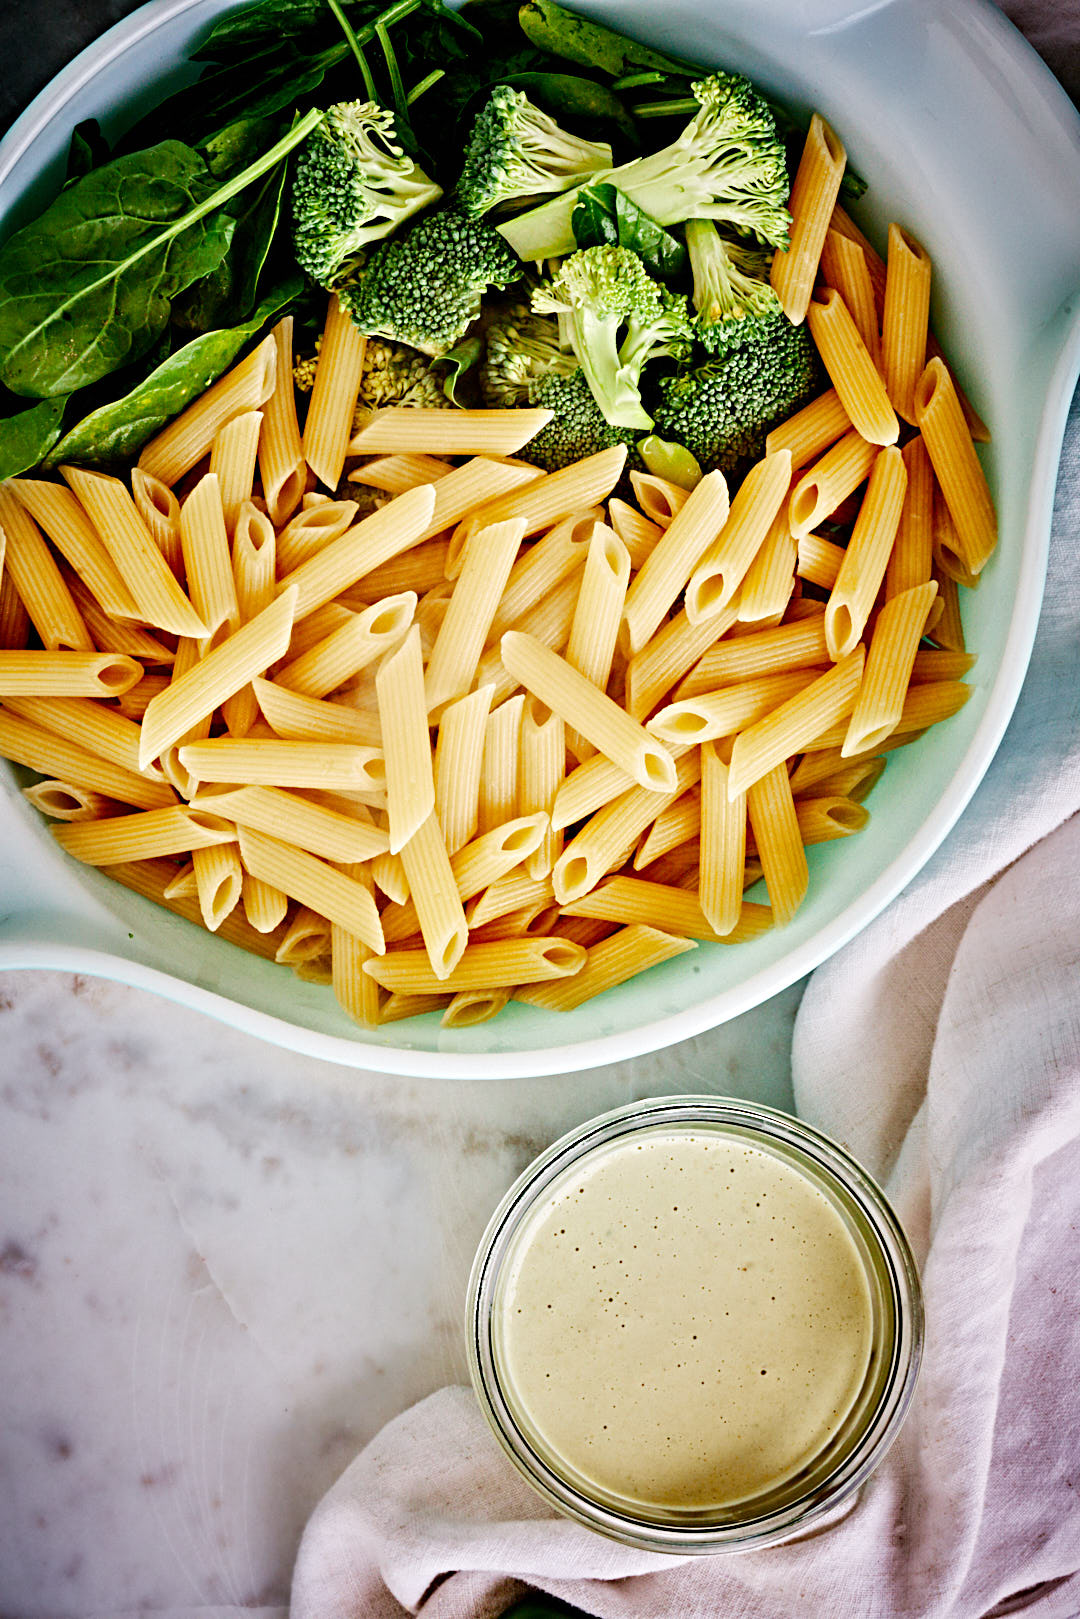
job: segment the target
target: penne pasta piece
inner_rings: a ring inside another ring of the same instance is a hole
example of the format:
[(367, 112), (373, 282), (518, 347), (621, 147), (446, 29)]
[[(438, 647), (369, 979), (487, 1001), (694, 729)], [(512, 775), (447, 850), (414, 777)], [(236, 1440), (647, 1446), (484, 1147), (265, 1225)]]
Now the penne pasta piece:
[(444, 841), (436, 815), (433, 810), (400, 851), (410, 891), (410, 903), (414, 907), (431, 969), (438, 981), (447, 979), (460, 960), (468, 942), (469, 932)]
[(198, 848), (236, 840), (236, 829), (230, 823), (206, 811), (177, 806), (110, 817), (100, 822), (87, 822), (51, 827), (53, 835), (64, 850), (83, 863), (98, 866), (188, 852)]
[(274, 932), (284, 920), (288, 909), (288, 897), (280, 890), (254, 877), (244, 868), (242, 878), (242, 900), (245, 916), (249, 925), (258, 932), (264, 934)]
[(959, 680), (974, 667), (978, 657), (967, 653), (945, 649), (937, 650), (924, 649), (916, 653), (911, 676), (911, 684), (922, 684), (932, 681), (950, 681)]
[[(539, 848), (548, 824), (547, 816), (539, 813), (512, 819), (475, 838), (455, 853), (450, 862), (450, 877), (458, 897), (463, 903), (498, 882)], [(384, 935), (387, 943), (400, 942), (413, 936), (420, 926), (417, 908), (410, 897), (397, 902), (395, 910), (388, 907), (383, 914)]]
[(547, 876), (562, 851), (563, 835), (550, 826), (550, 816), (558, 789), (564, 779), (566, 754), (565, 729), (563, 719), (530, 696), (523, 705), (520, 735), (520, 754), (518, 778), (518, 811), (522, 817), (542, 813), (547, 819), (542, 842), (527, 858), (526, 869), (530, 878), (539, 879)]
[(834, 288), (826, 287), (812, 297), (807, 310), (807, 321), (826, 370), (855, 430), (869, 442), (880, 445), (894, 445), (899, 435), (899, 423), (882, 379), (843, 299)]
[(271, 834), (288, 843), (336, 863), (347, 864), (364, 862), (387, 850), (388, 838), (385, 832), (370, 824), (279, 788), (255, 786), (196, 796), (192, 801), (196, 807), (212, 811), (238, 824)]
[(95, 650), (93, 640), (42, 534), (26, 507), (15, 496), (9, 483), (0, 481), (0, 530), (6, 537), (3, 560), (4, 575), (10, 581), (46, 649), (91, 652)]
[(5, 486), (19, 501), (71, 567), (105, 612), (115, 617), (136, 618), (139, 611), (113, 560), (73, 492), (62, 485), (28, 479), (11, 479)]
[[(229, 536), (235, 538), (235, 527), (244, 503), (250, 502), (253, 493), (255, 467), (264, 415), (262, 411), (252, 410), (236, 416), (219, 429), (213, 440), (208, 471), (217, 477), (226, 529)], [(137, 467), (135, 473), (146, 477)]]
[(623, 769), (642, 786), (661, 792), (669, 791), (675, 782), (675, 764), (667, 750), (654, 740), (634, 719), (556, 654), (529, 635), (510, 630), (501, 639), (501, 655), (505, 667), (529, 692), (581, 732), (602, 754)]
[[(379, 1022), (381, 993), (378, 986), (363, 970), (364, 963), (371, 958), (371, 949), (352, 933), (337, 924), (331, 924), (331, 980), (335, 995), (341, 1007), (363, 1027), (376, 1028)], [(352, 865), (344, 873), (371, 890), (371, 872), (363, 865)]]
[(668, 743), (696, 744), (731, 735), (764, 718), (781, 704), (806, 689), (820, 677), (815, 669), (798, 669), (761, 676), (678, 701), (662, 708), (647, 723), (648, 730)]
[(485, 722), (484, 747), (478, 798), (478, 827), (483, 834), (505, 823), (517, 814), (521, 722), (525, 699), (524, 695), (519, 695), (493, 709)]
[(83, 506), (136, 603), (140, 617), (153, 626), (176, 634), (202, 638), (210, 632), (181, 588), (141, 516), (127, 488), (119, 479), (100, 473), (64, 465), (59, 469)]
[[(970, 571), (963, 558), (955, 526), (947, 505), (939, 489), (934, 493), (931, 526), (931, 536), (932, 574), (946, 577), (967, 589), (975, 589), (978, 585), (980, 576)], [(932, 619), (928, 629), (934, 625)]]
[(296, 605), (296, 595), (291, 589), (236, 632), (150, 701), (144, 717), (140, 745), (140, 764), (144, 767), (187, 732), (192, 725), (205, 718), (285, 653)]
[(238, 831), (240, 857), (248, 871), (357, 937), (373, 951), (381, 953), (384, 947), (378, 913), (371, 893), (363, 882), (348, 876), (315, 856), (253, 829), (240, 827)]
[(668, 528), (689, 498), (690, 490), (654, 474), (633, 469), (629, 475), (634, 494), (645, 518), (663, 529)]
[(343, 606), (359, 609), (375, 600), (411, 589), (419, 596), (445, 580), (445, 564), (450, 543), (442, 537), (417, 544), (366, 574), (360, 585), (339, 595), (338, 600)]
[(836, 661), (853, 651), (859, 642), (882, 583), (899, 524), (906, 493), (907, 477), (903, 456), (894, 445), (882, 450), (874, 464), (849, 544), (844, 553), (825, 611), (825, 635), (830, 654)]
[[(514, 627), (529, 634), (553, 651), (561, 652), (569, 640), (580, 583), (580, 575), (576, 570), (550, 593), (548, 597), (522, 617)], [(501, 704), (517, 689), (518, 683), (502, 664), (500, 645), (496, 644), (485, 652), (478, 665), (476, 685), (493, 684), (493, 707)]]
[(44, 779), (22, 789), (23, 796), (38, 810), (54, 819), (70, 822), (99, 820), (122, 812), (122, 807), (113, 800), (91, 790), (61, 781)]
[[(492, 882), (470, 908), (468, 913), (471, 935), (475, 941), (475, 930), (488, 927), (496, 922), (527, 915), (533, 920), (543, 909), (551, 906), (554, 894), (550, 876), (535, 878), (523, 870), (513, 870)], [(502, 937), (519, 937), (527, 930), (515, 923), (507, 929), (499, 929)]]
[[(195, 872), (194, 857), (176, 869), (176, 874), (164, 889), (164, 898), (171, 900), (182, 898), (193, 898), (198, 900), (198, 884)], [(221, 848), (232, 847), (231, 845), (216, 845)]]
[(303, 454), (317, 480), (331, 490), (336, 489), (342, 474), (361, 382), (366, 344), (366, 340), (332, 292), (329, 301), (302, 441)]
[(928, 633), (938, 647), (960, 653), (965, 651), (965, 639), (960, 611), (957, 580), (936, 569), (934, 577), (938, 585), (939, 599), (942, 605), (942, 612)]
[(630, 790), (636, 784), (629, 774), (600, 754), (596, 754), (568, 775), (557, 792), (551, 814), (553, 828), (559, 830), (584, 819), (598, 809)]
[[(132, 774), (140, 774), (139, 759), (140, 729), (133, 721), (92, 700), (72, 697), (32, 697), (9, 695), (4, 698), (5, 710), (61, 736), (103, 759), (109, 760)], [(161, 772), (151, 765), (145, 772), (148, 778), (159, 782), (163, 780)]]
[(924, 247), (910, 234), (894, 223), (890, 223), (888, 237), (888, 262), (881, 341), (881, 371), (891, 401), (897, 413), (909, 424), (915, 421), (914, 391), (925, 366), (932, 267), (930, 258)]
[(798, 545), (790, 532), (786, 499), (778, 511), (762, 545), (749, 568), (740, 591), (738, 604), (739, 622), (754, 628), (766, 621), (778, 621), (786, 608), (794, 587)]
[(979, 575), (997, 544), (997, 525), (992, 499), (949, 372), (940, 359), (931, 359), (917, 382), (914, 394), (914, 411), (932, 466), (955, 528), (957, 554), (969, 574)]
[(314, 506), (299, 511), (276, 537), (276, 564), (279, 575), (284, 577), (340, 536), (349, 528), (358, 509), (355, 502), (325, 499)]
[(317, 960), (326, 953), (331, 937), (331, 925), (327, 919), (310, 908), (302, 907), (296, 912), (279, 944), (275, 958), (279, 964), (295, 966), (301, 963)]
[(270, 335), (276, 350), (275, 378), (274, 387), (264, 406), (262, 427), (258, 442), (260, 480), (268, 514), (276, 528), (280, 528), (299, 506), (306, 487), (307, 470), (297, 418), (293, 366), (293, 317), (287, 314), (274, 327)]
[(867, 655), (863, 679), (841, 751), (844, 758), (876, 747), (888, 737), (901, 716), (915, 658), (931, 606), (937, 594), (937, 584), (931, 581), (890, 598), (878, 615)]
[(714, 618), (733, 598), (766, 540), (791, 487), (791, 465), (789, 452), (783, 450), (767, 456), (749, 470), (736, 493), (726, 520), (714, 542), (700, 559), (691, 574), (687, 585), (685, 603), (687, 615), (692, 624)]
[(468, 540), (457, 582), (431, 651), (424, 680), (428, 712), (468, 693), (472, 685), (483, 648), (523, 537), (524, 524), (520, 518), (476, 529)]
[[(11, 650), (25, 650), (30, 634), (30, 621), (8, 573), (0, 565), (0, 648)], [(0, 544), (3, 543), (3, 531), (0, 527)]]
[(179, 761), (196, 782), (211, 782), (289, 788), (371, 792), (382, 788), (383, 759), (378, 750), (345, 744), (284, 741), (248, 737), (240, 739), (222, 737), (185, 743), (179, 747)]
[(376, 675), (377, 700), (384, 747), (390, 853), (398, 853), (434, 810), (434, 785), (419, 628), (414, 624), (397, 650), (385, 658)]
[(443, 1028), (471, 1027), (490, 1020), (498, 1014), (509, 1001), (510, 993), (507, 988), (461, 992), (453, 997), (443, 1014), (441, 1021)]
[(840, 506), (868, 476), (879, 452), (878, 446), (870, 443), (853, 429), (831, 447), (803, 476), (792, 489), (789, 505), (789, 519), (792, 533), (798, 541), (808, 535)]
[(392, 406), (377, 410), (348, 446), (350, 454), (402, 453), (440, 455), (514, 455), (551, 421), (553, 412), (545, 409), (494, 409), (472, 410)]
[(317, 700), (341, 687), (352, 677), (400, 644), (412, 624), (416, 608), (416, 596), (412, 591), (376, 603), (355, 616), (277, 671), (274, 677), (274, 685)]
[(734, 624), (738, 608), (734, 603), (718, 615), (695, 625), (690, 622), (684, 609), (669, 621), (627, 665), (625, 686), (625, 707), (634, 719), (641, 721), (686, 673)]
[(339, 703), (311, 699), (277, 686), (273, 682), (256, 677), (251, 685), (265, 720), (276, 734), (286, 740), (317, 742), (338, 742), (381, 749), (382, 737), (377, 714), (367, 714)]
[(732, 749), (728, 790), (733, 799), (794, 754), (801, 752), (824, 732), (849, 717), (854, 707), (863, 671), (865, 652), (861, 645), (837, 663), (835, 667), (736, 736)]
[[(518, 518), (524, 521), (526, 538), (534, 535), (575, 514), (579, 514), (607, 498), (622, 474), (627, 454), (625, 446), (619, 445), (597, 453), (551, 474), (541, 474), (514, 491), (479, 507), (468, 520), (473, 527)], [(502, 474), (516, 471), (520, 479), (522, 469), (502, 466)], [(452, 573), (452, 561), (448, 558), (447, 571)], [(443, 480), (437, 491), (450, 480)]]
[(300, 656), (336, 630), (353, 621), (357, 614), (334, 601), (325, 604), (308, 615), (300, 622), (294, 622), (287, 655), (290, 660)]
[[(101, 607), (75, 573), (69, 570), (65, 574), (65, 582), (98, 650), (134, 656), (149, 664), (161, 665), (174, 663), (175, 651), (139, 625), (129, 620), (111, 618)], [(26, 630), (22, 643), (24, 647), (29, 623), (12, 587), (12, 598), (18, 605)], [(4, 600), (5, 581), (11, 584), (5, 574), (0, 580), (0, 604)]]
[(608, 522), (624, 545), (630, 557), (632, 570), (637, 571), (642, 567), (663, 534), (664, 529), (635, 508), (618, 498), (612, 498), (608, 503)]
[(616, 876), (563, 907), (565, 917), (586, 917), (624, 924), (650, 926), (680, 937), (727, 944), (746, 942), (769, 930), (774, 922), (770, 907), (743, 901), (738, 923), (729, 934), (719, 935), (706, 918), (697, 894), (685, 889), (640, 878)]
[(815, 461), (828, 449), (851, 431), (851, 422), (835, 390), (831, 388), (772, 430), (766, 437), (766, 453), (772, 454), (785, 449), (790, 452), (792, 471), (797, 470)]
[(429, 521), (435, 497), (431, 486), (421, 486), (398, 497), (348, 530), (278, 582), (277, 593), (295, 587), (297, 591), (296, 618), (301, 619), (335, 598), (365, 575), (422, 538)]
[(582, 567), (586, 561), (592, 536), (602, 514), (600, 506), (571, 516), (554, 527), (515, 561), (487, 636), (488, 644), (494, 644), (527, 613), (548, 597), (553, 590)]
[[(433, 456), (422, 454), (392, 454), (368, 462), (351, 470), (347, 476), (349, 482), (371, 487), (396, 495), (424, 483), (434, 483), (453, 470), (452, 464)], [(350, 453), (357, 453), (350, 446)]]
[(724, 686), (773, 674), (828, 664), (829, 657), (825, 638), (823, 613), (813, 617), (719, 642), (704, 654), (676, 688), (675, 700), (683, 701)]
[(466, 541), (478, 527), (515, 518), (517, 512), (496, 512), (495, 508), (505, 504), (512, 505), (518, 493), (543, 482), (544, 476), (537, 468), (518, 463), (499, 462), (488, 458), (476, 457), (458, 467), (434, 485), (434, 504), (431, 518), (420, 539), (424, 542), (452, 529), (444, 564), (445, 578), (454, 579), (460, 570)]
[(409, 888), (400, 854), (392, 855), (388, 852), (377, 857), (369, 864), (374, 882), (384, 895), (394, 904), (406, 904), (409, 899)]
[(881, 338), (874, 289), (865, 253), (858, 243), (831, 227), (826, 234), (821, 260), (821, 276), (825, 286), (833, 288), (838, 292), (850, 314), (861, 339), (876, 369), (881, 372)]
[(693, 942), (685, 938), (677, 938), (647, 927), (629, 926), (589, 948), (584, 966), (571, 978), (516, 990), (514, 998), (551, 1011), (567, 1011), (650, 968), (696, 947)]
[(211, 636), (224, 624), (233, 630), (239, 625), (240, 617), (232, 562), (216, 474), (207, 473), (188, 494), (180, 509), (180, 532), (185, 570), (192, 603)]
[(826, 234), (833, 218), (835, 205), (846, 164), (846, 150), (829, 125), (816, 112), (812, 118), (788, 203), (792, 218), (788, 248), (775, 251), (771, 264), (770, 281), (788, 318), (797, 325), (805, 318), (812, 294)]
[[(946, 680), (914, 685), (908, 689), (900, 719), (885, 743), (879, 745), (875, 751), (880, 753), (902, 744), (904, 739), (913, 739), (928, 727), (952, 717), (971, 697), (973, 688), (961, 681)], [(846, 736), (847, 722), (831, 725), (805, 743), (805, 751), (814, 752), (824, 749), (841, 749)]]
[(700, 834), (701, 860), (700, 864), (699, 895), (702, 912), (712, 928), (721, 938), (731, 935), (741, 918), (746, 846), (747, 797), (739, 793), (731, 800), (728, 796), (728, 766), (712, 742), (703, 745), (701, 763)]
[(382, 1000), (379, 1016), (380, 1025), (422, 1016), (435, 1012), (441, 1012), (448, 1008), (454, 997), (446, 994), (419, 994), (391, 993)]
[(896, 538), (886, 571), (885, 584), (886, 599), (929, 581), (931, 577), (933, 541), (934, 487), (933, 472), (922, 436), (916, 435), (904, 447), (902, 452), (907, 476), (907, 487)]
[[(821, 588), (831, 591), (835, 585), (845, 554), (845, 548), (816, 534), (808, 534), (797, 540), (797, 576)], [(821, 630), (824, 635), (824, 614), (822, 614)]]
[(485, 733), (494, 687), (485, 684), (475, 692), (444, 707), (440, 720), (434, 762), (435, 809), (448, 853), (452, 856), (475, 836), (478, 824), (480, 782), (485, 743)]
[(639, 843), (633, 859), (634, 870), (641, 870), (683, 845), (693, 843), (693, 864), (699, 863), (697, 843), (701, 827), (700, 790), (693, 789), (675, 802), (657, 818)]
[(585, 960), (585, 949), (566, 940), (524, 938), (467, 946), (453, 971), (441, 980), (435, 975), (424, 950), (394, 951), (366, 963), (364, 970), (386, 989), (411, 994), (440, 992), (458, 993), (471, 990), (497, 988), (567, 977), (580, 970)]
[[(201, 926), (201, 915), (197, 899), (193, 897), (168, 899), (164, 891), (176, 874), (176, 868), (169, 860), (156, 859), (117, 864), (108, 868), (107, 875), (114, 881), (169, 911)], [(278, 944), (278, 933), (262, 936), (234, 912), (219, 928), (217, 938), (266, 959), (273, 960)]]
[[(275, 576), (275, 533), (269, 518), (244, 501), (233, 526), (232, 566), (240, 623), (248, 623), (271, 604), (274, 598)], [(221, 704), (223, 717), (231, 736), (245, 736), (256, 721), (259, 711), (253, 687), (249, 684)]]
[[(594, 526), (565, 654), (567, 662), (602, 691), (607, 690), (632, 564), (627, 549), (610, 528), (599, 523)], [(567, 739), (571, 750), (581, 758), (592, 752), (592, 746), (574, 730)]]
[(276, 372), (276, 357), (273, 339), (269, 336), (144, 446), (139, 458), (138, 466), (171, 487), (211, 451), (217, 432), (234, 417), (262, 407), (273, 390)]
[(562, 906), (592, 889), (616, 863), (621, 863), (647, 827), (700, 777), (700, 762), (696, 749), (676, 761), (676, 781), (673, 791), (663, 794), (635, 785), (606, 804), (591, 818), (566, 847), (553, 870), (555, 897)]
[[(628, 589), (624, 612), (631, 654), (638, 654), (654, 634), (678, 596), (725, 528), (729, 514), (727, 485), (722, 472), (713, 472), (705, 476), (688, 496)], [(688, 602), (687, 612), (693, 624), (710, 615), (692, 612)]]
[(872, 757), (864, 756), (844, 762), (833, 759), (826, 752), (805, 754), (790, 778), (797, 809), (805, 796), (844, 798), (860, 804), (875, 787), (885, 769), (887, 761), (883, 756)]
[(42, 775), (63, 780), (95, 791), (126, 804), (146, 809), (157, 809), (175, 805), (176, 797), (171, 788), (158, 777), (143, 776), (125, 768), (79, 744), (13, 712), (12, 704), (8, 702), (0, 712), (0, 756), (27, 767)]
[(240, 902), (242, 889), (243, 871), (235, 842), (211, 847), (201, 847), (194, 849), (192, 857), (197, 896), (204, 925), (210, 932), (216, 932)]
[(870, 814), (861, 804), (845, 796), (833, 794), (800, 799), (795, 805), (799, 835), (804, 847), (848, 837), (864, 830), (870, 819)]
[(56, 651), (0, 651), (0, 696), (77, 696), (111, 698), (129, 691), (142, 677), (142, 666), (133, 659), (114, 654)]
[(746, 795), (747, 812), (768, 893), (775, 926), (782, 927), (791, 921), (805, 897), (809, 880), (808, 868), (786, 765), (781, 761), (749, 785)]
[(132, 496), (139, 514), (162, 553), (170, 570), (179, 581), (184, 578), (184, 563), (180, 530), (180, 508), (178, 498), (172, 489), (160, 479), (137, 466), (131, 470)]

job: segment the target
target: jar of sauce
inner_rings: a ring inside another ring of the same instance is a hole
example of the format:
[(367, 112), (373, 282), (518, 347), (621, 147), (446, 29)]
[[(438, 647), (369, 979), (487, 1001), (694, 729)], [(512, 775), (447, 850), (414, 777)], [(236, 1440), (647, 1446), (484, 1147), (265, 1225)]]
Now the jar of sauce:
[(555, 1143), (511, 1187), (488, 1227), (474, 1263), (468, 1305), (470, 1368), (480, 1406), (511, 1460), (553, 1507), (611, 1537), (650, 1550), (694, 1554), (760, 1546), (808, 1528), (850, 1495), (880, 1461), (905, 1415), (917, 1377), (923, 1335), (917, 1270), (904, 1233), (878, 1186), (839, 1146), (795, 1118), (740, 1100), (690, 1096), (643, 1101), (593, 1120)]

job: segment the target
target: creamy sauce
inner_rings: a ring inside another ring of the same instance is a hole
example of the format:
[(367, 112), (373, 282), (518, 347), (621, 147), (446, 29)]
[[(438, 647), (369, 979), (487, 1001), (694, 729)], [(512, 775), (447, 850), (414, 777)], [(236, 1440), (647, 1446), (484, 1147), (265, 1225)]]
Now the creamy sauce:
[(513, 1407), (553, 1457), (599, 1490), (655, 1509), (724, 1507), (746, 1500), (800, 1471), (834, 1435), (858, 1395), (868, 1366), (872, 1340), (871, 1300), (864, 1265), (838, 1209), (807, 1177), (779, 1157), (717, 1130), (661, 1128), (602, 1146), (559, 1181), (523, 1224), (507, 1262), (499, 1307), (498, 1360), (501, 1381)]

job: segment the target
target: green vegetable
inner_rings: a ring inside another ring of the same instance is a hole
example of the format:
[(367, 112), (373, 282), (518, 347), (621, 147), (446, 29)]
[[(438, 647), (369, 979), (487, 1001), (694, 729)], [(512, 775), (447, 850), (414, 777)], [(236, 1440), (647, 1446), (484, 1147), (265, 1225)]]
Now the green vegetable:
[(36, 466), (44, 457), (60, 435), (62, 419), (67, 401), (67, 396), (55, 396), (0, 422), (0, 480), (8, 479)]
[(673, 280), (681, 274), (686, 265), (687, 249), (677, 238), (660, 226), (613, 184), (603, 183), (584, 185), (578, 192), (571, 222), (577, 247), (610, 244), (624, 246), (635, 251), (651, 273), (665, 280)]
[(742, 347), (772, 334), (781, 305), (768, 280), (771, 253), (735, 240), (724, 240), (711, 220), (690, 220), (685, 229), (694, 281), (693, 302), (696, 310), (695, 335), (710, 353), (721, 354), (732, 346)]
[[(692, 86), (699, 110), (675, 141), (657, 152), (634, 160), (604, 176), (661, 226), (696, 218), (711, 218), (776, 246), (787, 246), (790, 217), (785, 206), (789, 187), (783, 145), (777, 134), (771, 111), (749, 81), (740, 75), (716, 73)], [(520, 258), (530, 262), (564, 255), (574, 248), (572, 220), (577, 195), (571, 191), (498, 227)]]
[(442, 357), (440, 363), (444, 370), (443, 392), (446, 399), (453, 405), (460, 405), (462, 401), (457, 398), (457, 390), (462, 380), (479, 362), (484, 352), (484, 339), (478, 335), (464, 339)]
[(84, 417), (57, 444), (45, 464), (103, 465), (134, 458), (147, 440), (201, 394), (230, 366), (245, 343), (300, 295), (304, 284), (296, 275), (269, 294), (246, 321), (235, 327), (203, 333), (173, 353), (127, 394)]
[(606, 72), (616, 79), (624, 77), (641, 68), (684, 77), (698, 71), (689, 64), (656, 51), (601, 25), (563, 9), (551, 0), (530, 0), (520, 8), (519, 17), (522, 30), (535, 45), (558, 56)]
[(91, 384), (147, 352), (167, 323), (173, 298), (221, 263), (236, 225), (223, 206), (279, 163), (309, 132), (321, 115), (312, 112), (249, 168), (215, 188), (199, 155), (175, 141), (113, 161), (66, 188), (43, 215), (10, 238), (0, 252), (0, 378), (12, 391), (43, 398)]
[(96, 119), (91, 118), (81, 122), (72, 130), (64, 186), (80, 178), (108, 160), (109, 150)]
[(661, 439), (653, 433), (638, 442), (637, 450), (648, 472), (688, 490), (692, 490), (703, 477), (702, 469), (693, 455), (683, 445)]
[(580, 184), (585, 176), (612, 167), (611, 146), (585, 141), (564, 131), (552, 118), (531, 103), (525, 93), (502, 84), (496, 87), (475, 121), (465, 151), (464, 163), (456, 194), (457, 205), (467, 214), (477, 218), (498, 205), (544, 193), (560, 192)]
[(492, 287), (504, 288), (520, 276), (520, 267), (497, 233), (480, 220), (471, 219), (451, 209), (423, 216), (404, 233), (378, 244), (355, 280), (341, 284), (337, 295), (362, 332), (406, 344), (436, 357), (455, 347), (480, 311), (481, 296)]
[(486, 327), (486, 353), (478, 376), (484, 404), (490, 408), (513, 408), (530, 404), (532, 387), (547, 377), (566, 377), (580, 370), (578, 360), (560, 346), (558, 322), (532, 311), (527, 299), (504, 305), (495, 311)]
[(583, 370), (576, 366), (569, 375), (551, 374), (532, 385), (529, 397), (530, 404), (551, 409), (554, 413), (552, 420), (519, 452), (522, 458), (550, 472), (558, 470), (584, 457), (622, 443), (632, 450), (636, 436), (634, 430), (609, 425), (595, 400)]
[(404, 220), (439, 199), (443, 192), (396, 143), (394, 115), (370, 101), (343, 103), (330, 107), (320, 118), (299, 155), (291, 190), (293, 217), (293, 243), (298, 264), (315, 280), (328, 288), (351, 273), (364, 250), (396, 229)]
[(556, 313), (564, 317), (564, 328), (601, 412), (612, 426), (648, 430), (653, 422), (643, 406), (640, 390), (641, 373), (648, 359), (662, 355), (679, 356), (689, 351), (690, 326), (685, 299), (671, 294), (649, 275), (639, 258), (629, 249), (616, 246), (600, 246), (578, 250), (562, 262), (549, 283), (541, 285), (533, 295), (533, 308), (542, 313)]
[(213, 272), (173, 303), (173, 323), (185, 331), (202, 332), (241, 321), (249, 314), (255, 303), (258, 287), (278, 226), (288, 165), (283, 161), (256, 186), (243, 193), (226, 207), (236, 223), (227, 253)]
[(723, 359), (711, 361), (697, 371), (660, 381), (660, 401), (655, 412), (656, 433), (685, 447), (707, 471), (718, 468), (728, 474), (739, 474), (763, 453), (766, 433), (808, 401), (820, 385), (815, 349), (805, 325), (793, 326), (781, 312), (775, 317), (768, 338), (743, 348), (733, 348)]
[(393, 405), (429, 408), (448, 408), (452, 402), (446, 392), (447, 371), (441, 361), (435, 361), (411, 348), (374, 338), (366, 344), (358, 401), (361, 407), (373, 410)]
[(507, 73), (503, 81), (516, 89), (525, 91), (536, 104), (554, 117), (569, 117), (595, 124), (612, 122), (635, 148), (640, 144), (635, 126), (617, 95), (598, 81), (580, 76), (543, 71), (515, 71)]

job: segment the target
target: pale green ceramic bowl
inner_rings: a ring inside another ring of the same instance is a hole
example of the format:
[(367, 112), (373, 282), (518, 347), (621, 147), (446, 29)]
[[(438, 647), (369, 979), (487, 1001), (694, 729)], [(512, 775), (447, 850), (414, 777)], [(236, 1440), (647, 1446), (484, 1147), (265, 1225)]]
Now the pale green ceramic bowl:
[[(787, 987), (850, 939), (914, 876), (960, 815), (1000, 743), (1023, 679), (1040, 610), (1056, 467), (1067, 408), (1080, 364), (1080, 118), (1034, 52), (986, 0), (668, 0), (662, 10), (642, 0), (578, 0), (579, 8), (692, 58), (740, 68), (782, 97), (820, 110), (836, 128), (871, 188), (858, 216), (879, 241), (890, 218), (904, 222), (927, 245), (935, 264), (934, 324), (974, 401), (994, 433), (985, 461), (1000, 515), (1002, 545), (964, 607), (968, 644), (979, 652), (972, 698), (960, 714), (893, 758), (871, 802), (872, 823), (860, 837), (810, 851), (811, 894), (791, 927), (741, 947), (704, 946), (562, 1017), (515, 1005), (474, 1031), (442, 1031), (434, 1016), (365, 1034), (340, 1013), (329, 990), (301, 983), (286, 969), (254, 959), (65, 858), (18, 792), (17, 772), (0, 766), (0, 968), (47, 967), (99, 974), (156, 991), (279, 1044), (343, 1063), (401, 1073), (476, 1078), (565, 1071), (634, 1056), (713, 1027)], [(103, 36), (52, 83), (0, 144), (0, 208), (8, 230), (46, 202), (59, 182), (70, 129), (91, 115), (116, 132), (187, 76), (184, 59), (228, 0), (155, 0)]]

